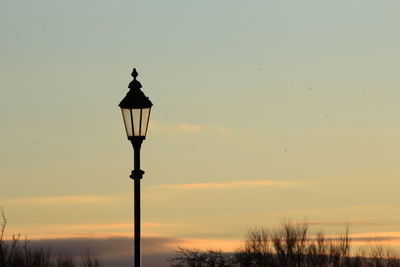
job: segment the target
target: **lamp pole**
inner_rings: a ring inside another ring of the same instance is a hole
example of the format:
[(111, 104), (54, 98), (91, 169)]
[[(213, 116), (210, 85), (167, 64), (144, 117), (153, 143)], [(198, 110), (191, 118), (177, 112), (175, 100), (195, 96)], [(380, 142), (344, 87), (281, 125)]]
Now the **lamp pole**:
[(134, 169), (130, 176), (134, 181), (134, 267), (141, 267), (141, 193), (140, 182), (143, 176), (144, 172), (140, 168), (140, 152), (141, 146), (143, 139), (136, 139), (131, 141), (134, 152)]
[(130, 178), (134, 179), (134, 267), (141, 267), (141, 201), (140, 182), (143, 177), (144, 171), (140, 169), (140, 152), (142, 143), (146, 136), (147, 132), (151, 108), (153, 104), (144, 94), (141, 90), (142, 84), (135, 78), (139, 75), (134, 68), (131, 75), (134, 79), (128, 86), (130, 90), (120, 103), (119, 106), (121, 108), (128, 140), (131, 142), (134, 152), (134, 168), (131, 173)]

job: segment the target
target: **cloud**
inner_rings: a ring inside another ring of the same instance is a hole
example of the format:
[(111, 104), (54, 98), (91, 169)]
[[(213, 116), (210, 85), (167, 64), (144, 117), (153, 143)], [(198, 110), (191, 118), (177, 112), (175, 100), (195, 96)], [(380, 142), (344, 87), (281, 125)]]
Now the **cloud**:
[(173, 134), (188, 133), (196, 133), (200, 132), (201, 129), (200, 126), (186, 123), (179, 123), (181, 124), (176, 124), (162, 127), (162, 129), (165, 133), (175, 135)]
[[(311, 216), (313, 215), (318, 216), (328, 216), (332, 217), (331, 214), (352, 214), (353, 216), (356, 214), (365, 214), (378, 213), (382, 213), (382, 211), (389, 212), (398, 212), (398, 209), (388, 205), (359, 205), (357, 206), (349, 206), (329, 207), (317, 209), (300, 209), (292, 210), (291, 213), (292, 215)], [(277, 211), (276, 216), (287, 216)], [(287, 210), (286, 213), (287, 215)]]
[(21, 205), (32, 204), (30, 205), (45, 204), (68, 204), (75, 203), (73, 204), (80, 203), (91, 203), (114, 202), (125, 199), (120, 196), (112, 196), (90, 195), (68, 195), (66, 196), (56, 196), (34, 197), (22, 197), (16, 198), (2, 199), (2, 201), (7, 203)]
[(345, 226), (346, 225), (368, 226), (379, 226), (377, 227), (384, 226), (400, 226), (400, 223), (384, 223), (378, 222), (380, 223), (374, 222), (357, 222), (347, 221), (337, 222), (333, 221), (331, 222), (307, 222), (307, 224), (312, 225), (334, 226), (339, 225)]
[[(121, 223), (101, 224), (74, 224), (62, 225), (61, 228), (66, 229), (64, 228), (73, 229), (78, 229), (76, 230), (83, 229), (102, 229), (100, 230), (107, 229), (127, 229), (131, 230), (132, 226), (132, 222), (128, 222), (126, 223)], [(176, 225), (174, 225), (162, 223), (144, 222), (140, 223), (143, 227), (150, 228), (162, 228), (174, 226)], [(60, 227), (59, 224), (58, 227)]]
[[(55, 254), (62, 253), (78, 258), (84, 255), (85, 251), (89, 251), (93, 256), (101, 260), (104, 266), (113, 266), (124, 267), (133, 266), (133, 240), (132, 235), (128, 237), (114, 237), (92, 238), (69, 238), (51, 239), (31, 240), (29, 243), (32, 247), (43, 248), (49, 247)], [(170, 266), (167, 260), (172, 257), (179, 246), (194, 249), (220, 249), (224, 251), (234, 251), (242, 242), (235, 240), (196, 239), (185, 239), (167, 236), (161, 236), (145, 237), (142, 238), (142, 244), (143, 266), (150, 266), (165, 267)]]
[(248, 187), (279, 187), (294, 186), (302, 184), (302, 182), (286, 181), (270, 181), (266, 180), (258, 181), (249, 181), (243, 180), (245, 181), (233, 181), (218, 183), (202, 183), (180, 184), (173, 184), (161, 185), (161, 187), (169, 188), (182, 189), (225, 189), (229, 188)]
[(231, 137), (233, 135), (233, 131), (232, 130), (225, 127), (216, 127), (216, 132), (220, 135), (224, 137)]
[[(378, 244), (384, 242), (388, 245), (393, 246), (399, 245), (400, 243), (400, 232), (396, 232), (390, 233), (383, 232), (381, 233), (367, 233), (353, 234), (349, 234), (349, 237), (351, 241), (352, 245), (354, 245), (358, 247), (368, 245), (372, 243), (374, 244)], [(344, 234), (340, 235), (334, 234), (336, 235), (325, 235), (325, 240), (330, 241), (334, 241), (334, 242), (342, 240)], [(310, 240), (315, 240), (315, 235), (314, 237), (310, 237)]]
[(150, 121), (149, 127), (151, 128), (151, 131), (158, 132), (166, 133), (172, 135), (185, 134), (192, 133), (200, 133), (212, 135), (218, 135), (224, 137), (231, 137), (235, 134), (233, 130), (223, 126), (213, 125), (200, 125), (182, 122), (178, 123), (168, 123), (157, 121)]
[(199, 132), (201, 128), (199, 127), (201, 126), (189, 124), (184, 123), (177, 125), (178, 129), (179, 129), (183, 131), (192, 132)]
[[(50, 247), (55, 254), (62, 253), (78, 258), (88, 251), (95, 257), (101, 260), (105, 266), (113, 266), (124, 267), (133, 266), (133, 237), (112, 237), (110, 238), (76, 238), (31, 240), (30, 243), (31, 247)], [(170, 266), (167, 260), (173, 256), (178, 247), (207, 249), (212, 248), (217, 249), (221, 249), (225, 251), (233, 251), (240, 243), (234, 240), (193, 239), (185, 239), (172, 237), (158, 236), (153, 237), (142, 237), (142, 244), (143, 266), (150, 266), (165, 267)]]
[[(351, 239), (352, 242), (358, 245), (366, 245), (369, 243), (376, 243), (385, 242), (389, 245), (398, 245), (400, 242), (400, 232), (372, 232), (370, 233), (363, 233), (351, 234), (349, 235)], [(328, 237), (327, 239), (334, 240), (338, 240), (339, 236), (335, 235), (335, 236)]]
[[(89, 251), (95, 257), (101, 260), (105, 266), (117, 266), (122, 267), (133, 266), (133, 239), (130, 237), (114, 237), (110, 238), (103, 238), (99, 239), (87, 238), (46, 239), (29, 241), (32, 247), (50, 247), (56, 254), (61, 252), (67, 255), (78, 258), (84, 255), (85, 251)], [(153, 266), (164, 267), (169, 266), (167, 259), (173, 256), (175, 249), (184, 241), (180, 239), (171, 237), (142, 237), (142, 243), (143, 263), (147, 266)]]
[[(20, 225), (16, 228), (12, 225), (7, 229), (7, 233), (19, 233), (24, 236), (28, 236), (30, 240), (47, 239), (59, 239), (82, 238), (89, 238), (96, 239), (118, 237), (128, 237), (132, 236), (133, 226), (133, 222), (122, 222), (117, 223), (93, 224), (38, 224)], [(179, 229), (186, 226), (184, 224), (148, 222), (142, 222), (142, 236), (149, 237), (159, 236), (159, 234), (154, 234), (161, 231), (164, 233), (170, 230)], [(12, 235), (7, 235), (6, 238), (10, 239)]]
[(163, 123), (155, 121), (150, 121), (149, 125), (149, 129), (150, 127), (152, 132), (153, 131), (157, 132), (157, 131), (173, 135), (185, 133), (197, 133), (201, 131), (202, 129), (203, 128), (198, 125), (187, 123)]
[[(351, 236), (351, 240), (354, 242), (361, 243), (366, 243), (385, 242), (389, 242), (393, 244), (393, 245), (397, 243), (400, 241), (400, 237), (398, 236), (386, 236), (368, 237), (357, 237)], [(396, 241), (398, 242), (395, 242)]]

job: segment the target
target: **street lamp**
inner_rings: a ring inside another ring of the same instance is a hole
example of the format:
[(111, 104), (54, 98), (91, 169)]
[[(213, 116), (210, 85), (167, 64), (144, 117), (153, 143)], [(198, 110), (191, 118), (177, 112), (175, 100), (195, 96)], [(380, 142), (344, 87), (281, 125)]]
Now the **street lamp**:
[(141, 243), (140, 208), (140, 180), (142, 179), (144, 172), (140, 168), (140, 151), (141, 145), (146, 136), (148, 127), (151, 108), (153, 104), (144, 94), (140, 89), (142, 86), (140, 82), (135, 79), (139, 75), (134, 67), (132, 74), (133, 79), (128, 86), (130, 90), (120, 103), (119, 106), (121, 108), (127, 136), (132, 144), (134, 152), (134, 169), (131, 173), (130, 178), (134, 179), (134, 267), (141, 267), (141, 251), (140, 247)]

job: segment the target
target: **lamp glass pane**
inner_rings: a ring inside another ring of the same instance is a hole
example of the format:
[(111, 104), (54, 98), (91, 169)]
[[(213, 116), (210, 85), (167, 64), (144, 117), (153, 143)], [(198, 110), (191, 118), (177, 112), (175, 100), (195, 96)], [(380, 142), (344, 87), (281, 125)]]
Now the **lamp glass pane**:
[(132, 124), (131, 115), (130, 109), (121, 109), (122, 111), (123, 118), (127, 135), (129, 137), (131, 137), (133, 134)]
[(147, 133), (148, 123), (150, 115), (150, 108), (145, 108), (143, 109), (142, 110), (142, 117), (141, 130), (140, 135), (142, 136), (146, 136)]
[(133, 124), (134, 136), (140, 136), (140, 129), (141, 113), (141, 109), (132, 109), (133, 119)]

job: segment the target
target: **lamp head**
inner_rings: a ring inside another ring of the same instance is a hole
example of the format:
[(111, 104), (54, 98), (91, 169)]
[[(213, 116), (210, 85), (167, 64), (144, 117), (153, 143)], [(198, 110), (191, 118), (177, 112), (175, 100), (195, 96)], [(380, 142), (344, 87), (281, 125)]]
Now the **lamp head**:
[(140, 82), (136, 79), (138, 74), (135, 68), (134, 68), (131, 74), (133, 78), (128, 87), (130, 89), (126, 95), (122, 100), (119, 105), (121, 109), (124, 121), (126, 131), (128, 139), (132, 141), (135, 139), (145, 139), (147, 132), (150, 115), (151, 108), (153, 104), (145, 94), (141, 90), (142, 86)]

